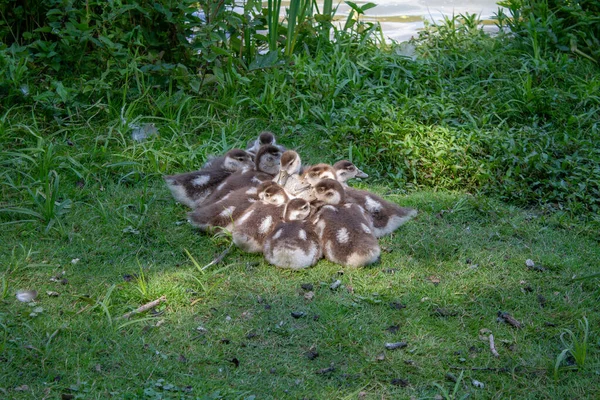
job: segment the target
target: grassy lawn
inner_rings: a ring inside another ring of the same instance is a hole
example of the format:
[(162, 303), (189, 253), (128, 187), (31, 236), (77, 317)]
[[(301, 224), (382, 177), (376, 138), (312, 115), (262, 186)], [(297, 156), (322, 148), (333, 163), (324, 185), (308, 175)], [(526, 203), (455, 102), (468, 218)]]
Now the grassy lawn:
[[(64, 194), (75, 201), (70, 210), (47, 232), (38, 221), (4, 225), (0, 235), (3, 291), (0, 307), (0, 390), (3, 398), (220, 398), (431, 398), (447, 389), (449, 398), (470, 394), (472, 398), (592, 398), (600, 395), (598, 344), (599, 281), (572, 279), (597, 273), (600, 250), (597, 240), (588, 229), (563, 216), (512, 207), (486, 197), (460, 193), (415, 191), (408, 194), (366, 182), (359, 184), (401, 204), (419, 209), (418, 217), (379, 242), (384, 250), (380, 264), (360, 269), (346, 269), (323, 260), (307, 271), (291, 272), (268, 265), (260, 255), (247, 255), (234, 248), (219, 264), (200, 270), (228, 247), (228, 237), (210, 237), (193, 231), (185, 221), (185, 209), (175, 203), (158, 175), (84, 184), (61, 182)], [(572, 343), (560, 334), (570, 329), (581, 344), (584, 316), (590, 322), (585, 364), (578, 368), (569, 352), (555, 372), (557, 357)], [(163, 295), (168, 300), (149, 312), (124, 321), (121, 315)], [(38, 290), (35, 305), (18, 302), (14, 295), (18, 289)], [(523, 325), (520, 329), (498, 320), (498, 311), (507, 312)], [(491, 330), (499, 356), (494, 358), (488, 342), (481, 339), (490, 333), (481, 329)], [(385, 343), (406, 342), (406, 348), (386, 350)], [(342, 282), (336, 290), (329, 287), (336, 279)], [(456, 384), (449, 380), (448, 373), (461, 380)], [(534, 260), (534, 268), (526, 267), (526, 259)], [(474, 387), (473, 380), (484, 383), (483, 388)]]
[[(546, 2), (510, 2), (512, 19), (503, 18), (504, 31), (493, 37), (479, 29), (476, 16), (455, 16), (425, 30), (406, 47), (376, 41), (368, 24), (355, 20), (331, 42), (327, 23), (300, 24), (303, 36), (293, 51), (291, 28), (283, 57), (279, 30), (269, 35), (272, 53), (260, 54), (267, 42), (261, 36), (262, 13), (245, 23), (218, 1), (209, 25), (183, 12), (197, 3), (187, 0), (171, 11), (153, 0), (142, 16), (134, 5), (111, 2), (42, 2), (30, 8), (0, 5), (0, 12), (16, 26), (9, 42), (0, 48), (0, 399), (511, 399), (600, 399), (600, 150), (600, 71), (597, 60), (597, 12), (587, 1), (585, 13), (570, 3), (548, 11)], [(381, 240), (382, 261), (366, 268), (350, 269), (323, 260), (308, 270), (293, 272), (268, 265), (262, 256), (242, 253), (225, 234), (211, 236), (197, 232), (186, 222), (186, 209), (173, 200), (161, 176), (195, 170), (211, 155), (242, 146), (264, 129), (275, 131), (279, 142), (298, 151), (306, 164), (349, 159), (371, 177), (352, 184), (419, 211), (416, 218)], [(165, 301), (128, 319), (122, 316), (158, 298)], [(19, 302), (20, 290), (38, 291), (34, 303)], [(184, 33), (195, 27), (201, 30), (191, 44)], [(2, 23), (0, 33), (7, 37), (10, 23)]]

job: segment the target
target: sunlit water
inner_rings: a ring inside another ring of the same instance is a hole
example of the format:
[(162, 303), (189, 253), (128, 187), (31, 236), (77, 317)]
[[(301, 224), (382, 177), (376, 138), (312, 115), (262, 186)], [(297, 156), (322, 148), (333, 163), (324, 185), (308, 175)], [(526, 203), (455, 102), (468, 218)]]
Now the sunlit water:
[[(486, 29), (493, 30), (492, 18), (498, 10), (495, 0), (420, 0), (416, 1), (404, 0), (370, 0), (378, 6), (366, 11), (364, 21), (380, 21), (385, 39), (392, 39), (398, 41), (404, 41), (418, 35), (418, 31), (424, 28), (424, 21), (440, 22), (445, 16), (449, 17), (460, 14), (477, 14), (486, 25)], [(337, 18), (347, 16), (351, 8), (341, 0), (336, 14)], [(369, 1), (353, 1), (361, 7)], [(282, 9), (290, 5), (288, 1), (283, 0)], [(320, 7), (322, 7), (322, 1), (318, 1)]]
[[(414, 36), (418, 36), (418, 32), (424, 28), (425, 21), (434, 22), (443, 21), (444, 17), (450, 17), (461, 14), (476, 14), (483, 24), (486, 31), (493, 31), (497, 30), (494, 24), (494, 17), (500, 7), (492, 0), (419, 0), (415, 1), (405, 0), (353, 0), (357, 5), (362, 6), (369, 2), (377, 4), (377, 6), (366, 11), (365, 15), (360, 17), (365, 21), (380, 22), (384, 37), (388, 40), (394, 40), (400, 42), (408, 40)], [(338, 24), (343, 25), (351, 9), (343, 0), (338, 3), (334, 0), (333, 7), (337, 5), (336, 20)], [(281, 9), (281, 19), (286, 16), (290, 1), (282, 0)], [(244, 0), (238, 0), (232, 9), (237, 12), (243, 13)], [(318, 8), (322, 10), (323, 0), (317, 0)], [(197, 15), (204, 20), (203, 12), (199, 11)], [(263, 7), (267, 7), (267, 1), (263, 0)]]

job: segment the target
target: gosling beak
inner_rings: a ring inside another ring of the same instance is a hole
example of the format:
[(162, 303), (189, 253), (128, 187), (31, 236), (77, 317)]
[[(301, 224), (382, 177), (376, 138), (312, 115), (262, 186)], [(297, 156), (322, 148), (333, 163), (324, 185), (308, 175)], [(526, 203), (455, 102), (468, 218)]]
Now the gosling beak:
[(296, 189), (296, 194), (303, 192), (311, 188), (311, 185), (309, 184), (306, 185), (301, 187), (297, 190)]
[(357, 168), (357, 173), (356, 177), (361, 178), (368, 178), (368, 174), (365, 173), (361, 170)]
[(288, 174), (286, 170), (280, 169), (279, 173), (275, 182), (281, 186), (284, 186), (286, 183), (290, 175)]

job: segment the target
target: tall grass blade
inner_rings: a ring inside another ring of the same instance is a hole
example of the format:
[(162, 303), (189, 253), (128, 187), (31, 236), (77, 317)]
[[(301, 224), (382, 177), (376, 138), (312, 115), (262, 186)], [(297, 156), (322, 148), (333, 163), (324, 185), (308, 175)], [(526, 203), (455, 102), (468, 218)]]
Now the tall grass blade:
[(279, 33), (278, 35), (279, 27), (279, 18), (281, 7), (281, 0), (268, 0), (267, 16), (268, 30), (268, 42), (270, 51), (274, 51), (277, 49), (278, 41)]
[(290, 6), (288, 10), (288, 14), (287, 21), (288, 19), (287, 32), (286, 45), (285, 52), (286, 56), (290, 56), (293, 52), (295, 46), (296, 36), (296, 25), (301, 4), (303, 0), (290, 0)]

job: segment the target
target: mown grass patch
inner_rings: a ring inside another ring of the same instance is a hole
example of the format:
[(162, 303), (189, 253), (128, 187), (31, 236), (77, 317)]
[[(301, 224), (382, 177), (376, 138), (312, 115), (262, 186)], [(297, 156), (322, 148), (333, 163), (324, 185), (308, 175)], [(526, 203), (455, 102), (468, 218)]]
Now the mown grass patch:
[[(592, 396), (600, 365), (598, 355), (598, 280), (572, 280), (597, 272), (598, 242), (566, 221), (557, 224), (556, 216), (521, 210), (482, 196), (434, 192), (392, 193), (385, 186), (371, 188), (400, 203), (420, 209), (419, 217), (380, 242), (384, 250), (381, 263), (369, 268), (345, 270), (324, 260), (309, 270), (295, 273), (274, 268), (257, 255), (245, 255), (235, 248), (221, 263), (201, 273), (186, 254), (187, 249), (200, 266), (208, 263), (228, 246), (228, 239), (200, 235), (183, 222), (185, 210), (173, 202), (158, 176), (127, 183), (64, 190), (87, 192), (61, 220), (64, 229), (52, 228), (47, 233), (39, 223), (5, 224), (2, 235), (3, 278), (7, 286), (0, 307), (3, 336), (1, 389), (11, 398), (34, 398), (64, 394), (82, 398), (198, 398), (330, 398), (431, 397), (441, 392), (434, 382), (450, 389), (455, 383), (445, 381), (446, 373), (465, 374), (458, 393), (483, 398), (510, 396), (522, 398)], [(573, 370), (567, 359), (561, 361), (556, 380), (553, 367), (564, 346), (560, 335), (568, 329), (581, 336), (578, 320), (589, 319), (588, 352), (584, 367)], [(131, 325), (119, 316), (163, 295), (168, 301), (148, 314), (133, 317)], [(44, 309), (37, 317), (30, 317), (33, 307), (15, 300), (15, 291), (27, 288), (40, 292), (36, 306)], [(500, 357), (496, 359), (479, 336), (483, 327), (492, 330)], [(497, 321), (497, 311), (508, 312), (524, 324), (522, 330)], [(385, 343), (406, 341), (405, 349), (385, 350)], [(543, 270), (528, 269), (524, 260), (533, 259)], [(472, 379), (485, 383), (483, 390), (472, 386)], [(338, 278), (343, 284), (334, 291), (329, 286)], [(47, 296), (48, 290), (60, 293), (58, 297)]]

